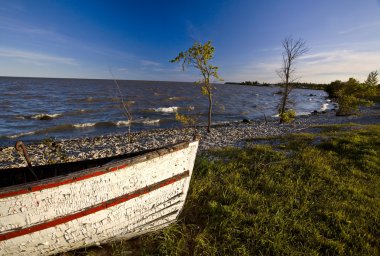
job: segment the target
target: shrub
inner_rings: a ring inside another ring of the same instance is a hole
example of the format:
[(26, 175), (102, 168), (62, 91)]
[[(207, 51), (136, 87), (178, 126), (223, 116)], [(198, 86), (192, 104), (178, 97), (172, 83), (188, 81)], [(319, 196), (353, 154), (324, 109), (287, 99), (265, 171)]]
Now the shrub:
[(332, 82), (328, 85), (327, 86), (325, 89), (325, 90), (328, 94), (330, 99), (331, 98), (337, 98), (337, 91), (341, 88), (343, 83), (339, 80), (335, 80), (337, 81)]
[(336, 115), (349, 115), (354, 114), (354, 112), (358, 110), (360, 105), (369, 106), (373, 104), (373, 102), (366, 99), (376, 93), (376, 87), (370, 86), (365, 83), (361, 83), (354, 78), (350, 78), (347, 82), (337, 84), (336, 89), (337, 89), (335, 93), (337, 98), (337, 103), (339, 104), (339, 108)]
[(296, 112), (294, 110), (290, 109), (287, 110), (279, 115), (280, 119), (282, 123), (289, 123), (293, 121), (296, 116)]

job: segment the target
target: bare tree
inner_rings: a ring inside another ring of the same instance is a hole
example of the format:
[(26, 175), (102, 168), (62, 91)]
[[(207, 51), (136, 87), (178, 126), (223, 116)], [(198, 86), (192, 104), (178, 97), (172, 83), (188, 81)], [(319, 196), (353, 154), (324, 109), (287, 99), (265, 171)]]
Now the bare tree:
[(305, 54), (309, 50), (306, 46), (306, 42), (302, 39), (295, 40), (290, 36), (285, 38), (282, 42), (283, 51), (282, 54), (282, 66), (277, 72), (278, 76), (281, 78), (284, 88), (283, 90), (279, 108), (280, 122), (281, 123), (285, 121), (286, 109), (288, 103), (290, 91), (291, 92), (293, 88), (292, 82), (293, 83), (298, 79), (294, 76), (295, 68), (294, 66), (296, 59)]
[(127, 122), (128, 128), (128, 142), (131, 143), (132, 141), (131, 127), (133, 119), (132, 113), (130, 108), (131, 108), (132, 103), (129, 101), (125, 102), (119, 84), (115, 78), (110, 68), (109, 67), (109, 71), (111, 74), (118, 91), (118, 94), (120, 101), (123, 114), (127, 117), (128, 124)]

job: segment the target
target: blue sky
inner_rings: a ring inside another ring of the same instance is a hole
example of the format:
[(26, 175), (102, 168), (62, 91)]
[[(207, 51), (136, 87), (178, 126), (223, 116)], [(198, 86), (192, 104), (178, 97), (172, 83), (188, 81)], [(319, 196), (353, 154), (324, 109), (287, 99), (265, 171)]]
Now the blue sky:
[(116, 78), (138, 80), (194, 81), (198, 79), (197, 72), (193, 70), (182, 71), (178, 65), (168, 62), (180, 52), (190, 47), (196, 39), (201, 42), (211, 40), (216, 49), (213, 64), (220, 67), (220, 75), (226, 81), (236, 81), (257, 80), (261, 82), (279, 82), (276, 70), (281, 66), (281, 41), (287, 36), (305, 39), (310, 51), (297, 62), (297, 75), (300, 81), (313, 82), (330, 82), (337, 79), (346, 80), (351, 76), (363, 81), (371, 70), (380, 70), (380, 0), (243, 0), (143, 1), (102, 1), (90, 0), (32, 1), (2, 0), (0, 6), (0, 76), (62, 77), (85, 78), (111, 78), (110, 69)]

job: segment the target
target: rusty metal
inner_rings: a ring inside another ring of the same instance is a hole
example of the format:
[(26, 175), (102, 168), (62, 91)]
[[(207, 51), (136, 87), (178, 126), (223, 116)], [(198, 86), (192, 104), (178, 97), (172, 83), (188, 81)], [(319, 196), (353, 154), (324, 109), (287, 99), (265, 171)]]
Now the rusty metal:
[(193, 137), (193, 141), (200, 141), (201, 137), (201, 136), (198, 132), (197, 130), (195, 133), (194, 131)]
[(15, 145), (15, 148), (18, 152), (22, 152), (26, 161), (28, 166), (27, 166), (29, 170), (36, 180), (38, 180), (38, 177), (34, 171), (29, 157), (26, 149), (24, 145), (21, 141), (17, 141)]

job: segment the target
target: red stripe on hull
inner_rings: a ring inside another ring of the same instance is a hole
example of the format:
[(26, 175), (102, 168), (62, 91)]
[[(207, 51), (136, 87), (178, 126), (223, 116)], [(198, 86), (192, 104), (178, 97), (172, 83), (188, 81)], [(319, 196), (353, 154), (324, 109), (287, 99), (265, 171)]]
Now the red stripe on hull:
[(59, 186), (64, 185), (83, 180), (98, 176), (103, 175), (107, 173), (116, 171), (123, 168), (128, 167), (126, 166), (128, 165), (125, 164), (118, 166), (102, 171), (92, 172), (92, 173), (80, 176), (57, 182), (40, 185), (33, 186), (26, 189), (21, 189), (19, 190), (2, 193), (0, 195), (0, 199), (13, 196), (29, 193)]
[(7, 234), (0, 234), (0, 241), (2, 241), (28, 234), (42, 230), (52, 227), (83, 217), (97, 212), (111, 207), (125, 202), (137, 197), (147, 194), (150, 192), (171, 184), (189, 176), (189, 171), (185, 171), (185, 172), (151, 185), (147, 187), (137, 190), (133, 192), (107, 201), (86, 209), (80, 212), (70, 215), (58, 218), (51, 221), (26, 228), (6, 233)]

